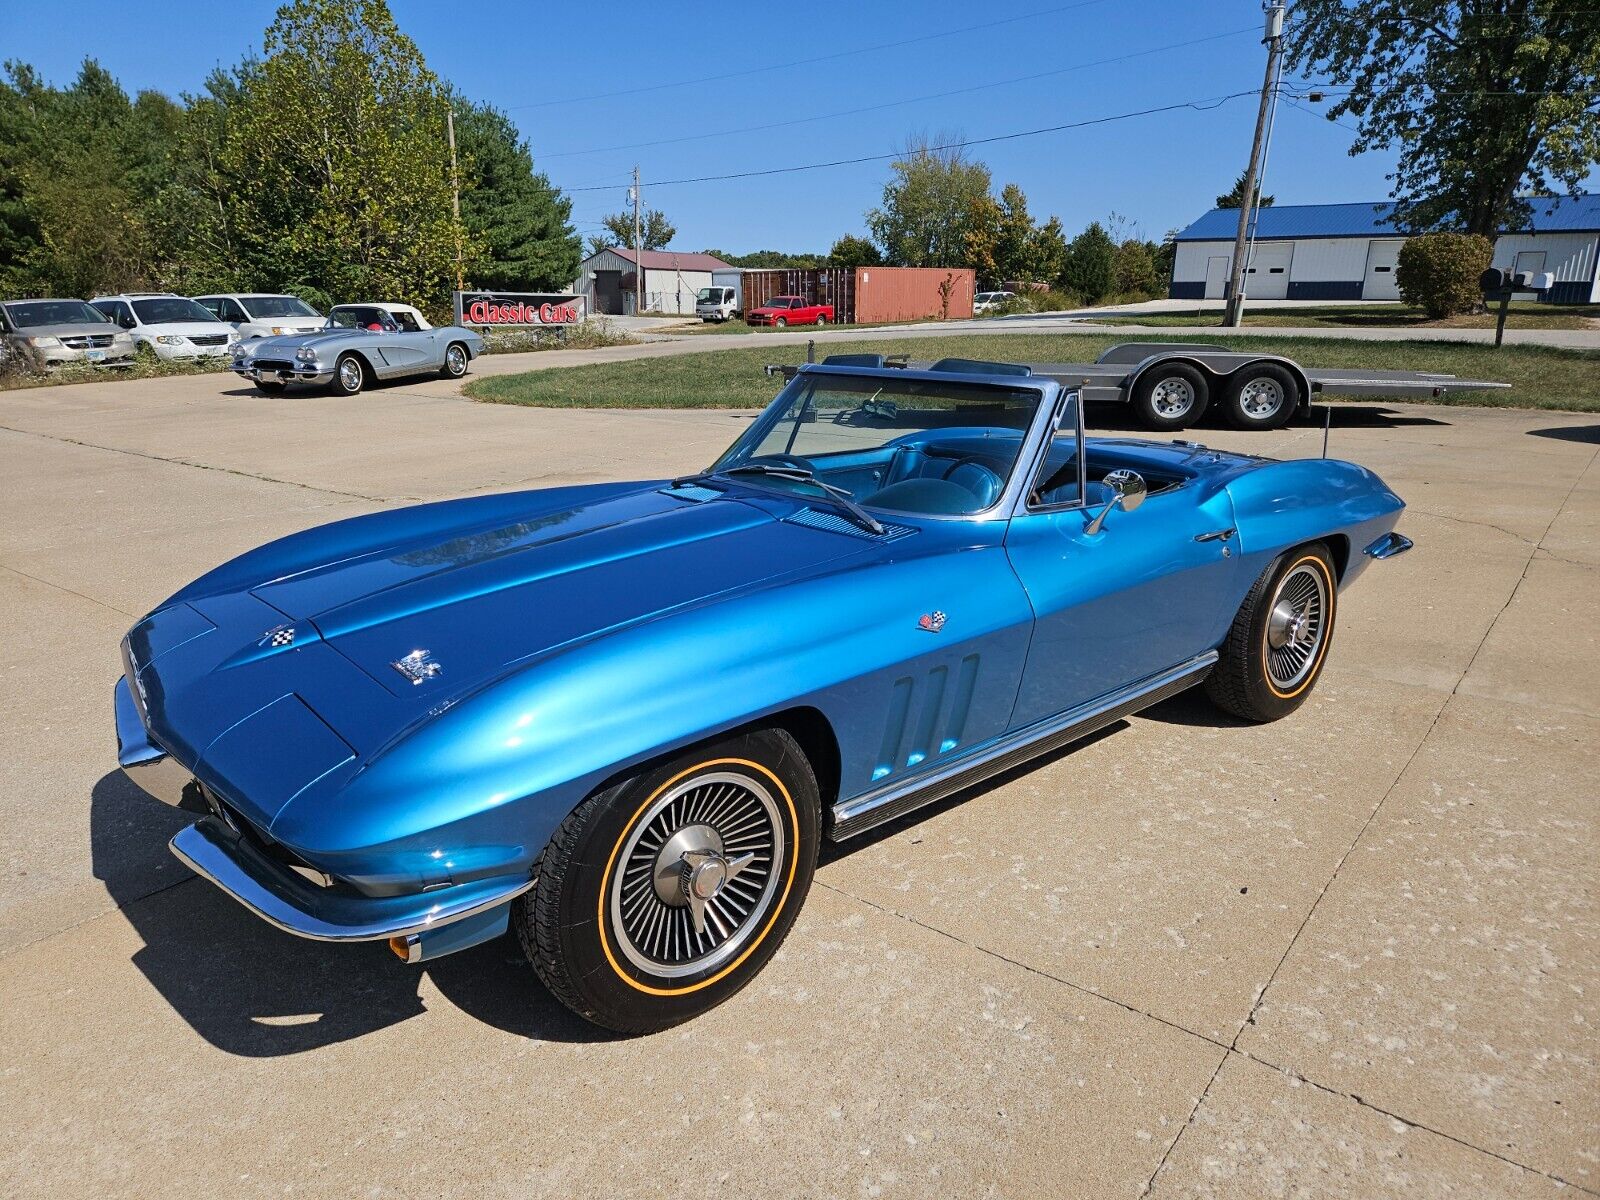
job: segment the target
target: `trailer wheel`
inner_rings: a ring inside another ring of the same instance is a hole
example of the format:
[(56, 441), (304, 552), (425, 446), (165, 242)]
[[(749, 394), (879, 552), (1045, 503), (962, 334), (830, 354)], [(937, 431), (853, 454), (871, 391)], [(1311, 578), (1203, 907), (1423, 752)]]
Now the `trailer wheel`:
[(1200, 370), (1186, 363), (1176, 362), (1153, 367), (1145, 372), (1134, 385), (1130, 398), (1136, 417), (1145, 427), (1156, 430), (1176, 430), (1198, 422), (1208, 405), (1210, 396), (1207, 378)]
[(1240, 368), (1230, 376), (1225, 387), (1223, 401), (1228, 420), (1235, 428), (1267, 430), (1281, 428), (1291, 420), (1300, 405), (1299, 383), (1288, 369), (1276, 363), (1259, 363)]

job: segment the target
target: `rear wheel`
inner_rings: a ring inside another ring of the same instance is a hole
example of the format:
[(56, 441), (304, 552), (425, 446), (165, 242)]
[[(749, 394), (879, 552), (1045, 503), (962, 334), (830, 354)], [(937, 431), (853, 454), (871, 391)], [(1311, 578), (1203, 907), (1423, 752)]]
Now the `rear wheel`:
[(1184, 363), (1172, 363), (1154, 367), (1145, 372), (1134, 385), (1130, 398), (1137, 419), (1146, 427), (1157, 430), (1174, 430), (1184, 428), (1198, 421), (1209, 403), (1209, 385), (1206, 376), (1197, 368)]
[(1230, 424), (1239, 429), (1275, 429), (1287, 425), (1300, 404), (1299, 383), (1288, 369), (1276, 363), (1259, 363), (1239, 369), (1229, 378), (1223, 394), (1224, 408)]
[(815, 778), (798, 744), (783, 730), (758, 730), (705, 745), (593, 795), (564, 821), (541, 856), (536, 887), (518, 900), (513, 917), (521, 942), (543, 983), (569, 1008), (596, 1024), (624, 1032), (647, 1032), (675, 1025), (725, 1001), (752, 979), (782, 943), (809, 889), (817, 853), (820, 802)]
[(819, 326), (824, 326), (828, 324), (828, 317), (824, 314), (819, 314), (815, 323)]
[(1264, 570), (1251, 589), (1234, 620), (1217, 662), (1205, 685), (1210, 699), (1225, 711), (1251, 722), (1267, 722), (1289, 715), (1303, 703), (1318, 680), (1333, 634), (1338, 599), (1332, 557), (1320, 542), (1282, 555)]
[(359, 393), (365, 385), (365, 367), (360, 357), (354, 354), (346, 354), (339, 359), (336, 366), (332, 383), (332, 390), (338, 395), (353, 396)]

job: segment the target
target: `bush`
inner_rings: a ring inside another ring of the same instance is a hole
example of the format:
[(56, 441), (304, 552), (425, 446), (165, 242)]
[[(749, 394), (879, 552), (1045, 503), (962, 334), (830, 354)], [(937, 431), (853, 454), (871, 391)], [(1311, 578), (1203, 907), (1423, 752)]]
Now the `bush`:
[(1478, 278), (1491, 265), (1493, 246), (1490, 240), (1480, 235), (1449, 233), (1432, 233), (1411, 238), (1402, 247), (1398, 258), (1397, 283), (1403, 302), (1423, 309), (1430, 318), (1437, 319), (1474, 311), (1483, 301)]

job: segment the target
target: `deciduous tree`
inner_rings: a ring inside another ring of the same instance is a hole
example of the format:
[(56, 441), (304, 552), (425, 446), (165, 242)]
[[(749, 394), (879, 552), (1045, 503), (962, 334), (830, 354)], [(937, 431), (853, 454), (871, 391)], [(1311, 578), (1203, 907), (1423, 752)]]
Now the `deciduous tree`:
[[(615, 246), (634, 247), (634, 222), (631, 210), (605, 216), (602, 220), (605, 229), (604, 233), (591, 238), (591, 253)], [(653, 250), (666, 248), (676, 234), (676, 228), (661, 210), (647, 209), (640, 213), (640, 229), (642, 249)]]
[(956, 140), (952, 135), (914, 138), (891, 167), (891, 178), (884, 188), (882, 205), (865, 215), (869, 231), (889, 264), (905, 266), (963, 266), (966, 259), (966, 235), (980, 200), (989, 196), (990, 172), (983, 164), (967, 159), (962, 150), (936, 147)]

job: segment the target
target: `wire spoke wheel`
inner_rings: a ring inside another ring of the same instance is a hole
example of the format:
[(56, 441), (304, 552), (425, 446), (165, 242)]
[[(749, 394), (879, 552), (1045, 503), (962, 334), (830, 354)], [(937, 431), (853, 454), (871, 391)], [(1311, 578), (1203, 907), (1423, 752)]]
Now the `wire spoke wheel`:
[(1329, 602), (1326, 577), (1314, 565), (1302, 564), (1290, 571), (1279, 584), (1267, 622), (1265, 637), (1265, 656), (1267, 673), (1278, 688), (1289, 691), (1299, 686), (1315, 668), (1320, 648), (1326, 634)]
[(607, 899), (611, 924), (621, 953), (636, 967), (658, 977), (677, 978), (713, 969), (737, 955), (763, 925), (777, 895), (785, 837), (777, 802), (763, 781), (742, 771), (725, 769), (692, 777), (666, 792), (640, 817), (622, 847)]

